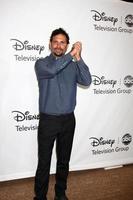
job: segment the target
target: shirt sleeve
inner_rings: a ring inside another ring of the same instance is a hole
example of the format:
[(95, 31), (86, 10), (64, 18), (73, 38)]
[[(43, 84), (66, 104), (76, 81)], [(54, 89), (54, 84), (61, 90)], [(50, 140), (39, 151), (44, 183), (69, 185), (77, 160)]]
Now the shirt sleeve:
[(77, 68), (76, 67), (77, 71), (77, 83), (78, 83), (85, 86), (89, 86), (91, 84), (92, 80), (90, 72), (88, 67), (85, 63), (82, 58), (80, 60), (76, 62)]
[(39, 79), (48, 79), (52, 78), (67, 66), (72, 60), (73, 59), (71, 55), (69, 53), (57, 59), (51, 59), (51, 61), (49, 57), (45, 57), (47, 58), (37, 60), (35, 64), (35, 71), (38, 78)]

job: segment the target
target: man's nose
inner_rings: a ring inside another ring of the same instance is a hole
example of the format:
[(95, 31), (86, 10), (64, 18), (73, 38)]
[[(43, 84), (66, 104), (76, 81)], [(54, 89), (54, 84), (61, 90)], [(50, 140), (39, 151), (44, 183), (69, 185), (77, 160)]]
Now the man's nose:
[(61, 47), (61, 43), (57, 43), (57, 47), (60, 48)]

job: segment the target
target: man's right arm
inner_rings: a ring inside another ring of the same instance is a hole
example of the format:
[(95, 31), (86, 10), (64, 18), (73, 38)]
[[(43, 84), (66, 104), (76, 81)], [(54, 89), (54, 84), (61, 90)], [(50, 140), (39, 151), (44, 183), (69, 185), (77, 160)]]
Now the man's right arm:
[(62, 70), (71, 62), (73, 58), (71, 54), (69, 53), (59, 58), (54, 60), (55, 61), (49, 61), (49, 59), (47, 56), (46, 58), (37, 60), (35, 64), (35, 68), (36, 74), (39, 80), (40, 79), (48, 79), (52, 78)]

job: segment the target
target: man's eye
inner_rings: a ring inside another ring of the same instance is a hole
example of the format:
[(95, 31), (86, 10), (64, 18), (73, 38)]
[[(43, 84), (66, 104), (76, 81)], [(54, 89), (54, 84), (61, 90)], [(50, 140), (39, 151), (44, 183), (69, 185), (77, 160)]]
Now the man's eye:
[(52, 43), (57, 44), (59, 43), (55, 41)]

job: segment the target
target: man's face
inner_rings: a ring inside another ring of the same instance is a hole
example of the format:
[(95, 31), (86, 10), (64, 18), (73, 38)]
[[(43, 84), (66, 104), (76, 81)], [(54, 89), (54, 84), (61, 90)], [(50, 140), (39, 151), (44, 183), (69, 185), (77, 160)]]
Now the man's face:
[(68, 46), (66, 36), (61, 34), (59, 34), (55, 36), (52, 38), (52, 40), (49, 45), (51, 51), (54, 56), (59, 57), (63, 55), (64, 55), (67, 50)]

